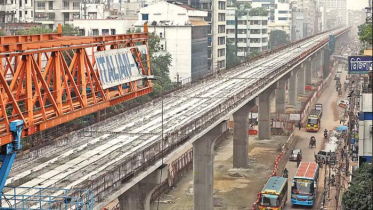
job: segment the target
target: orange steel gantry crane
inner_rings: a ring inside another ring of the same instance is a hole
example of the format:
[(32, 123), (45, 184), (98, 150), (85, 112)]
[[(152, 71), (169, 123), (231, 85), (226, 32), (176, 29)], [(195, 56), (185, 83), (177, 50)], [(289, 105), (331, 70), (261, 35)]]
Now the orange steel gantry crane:
[[(148, 46), (148, 27), (144, 24), (144, 33), (98, 36), (83, 36), (63, 37), (60, 24), (56, 33), (50, 34), (7, 36), (0, 37), (0, 147), (11, 143), (14, 138), (10, 129), (10, 122), (18, 119), (23, 121), (22, 138), (97, 111), (151, 92), (153, 84), (146, 78), (151, 75), (149, 53), (143, 54), (134, 46), (140, 44)], [(129, 48), (144, 78), (106, 89), (103, 88), (96, 65), (94, 53), (108, 49), (119, 49), (122, 48)]]

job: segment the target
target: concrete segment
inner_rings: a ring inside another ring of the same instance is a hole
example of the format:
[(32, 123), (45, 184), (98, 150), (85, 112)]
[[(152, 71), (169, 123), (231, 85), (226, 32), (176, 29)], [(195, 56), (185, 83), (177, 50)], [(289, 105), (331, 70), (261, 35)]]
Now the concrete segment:
[(233, 115), (234, 123), (234, 128), (233, 135), (234, 133), (233, 144), (233, 168), (248, 168), (248, 116), (249, 112), (256, 104), (256, 100), (254, 99), (235, 112)]
[(330, 72), (329, 66), (330, 64), (329, 46), (330, 45), (328, 45), (324, 48), (323, 53), (323, 78), (327, 78)]
[(279, 113), (285, 113), (286, 105), (286, 83), (293, 74), (293, 72), (290, 72), (279, 80), (278, 87), (275, 91), (276, 99), (275, 104), (276, 102), (276, 112)]
[(259, 140), (270, 139), (270, 96), (273, 91), (277, 88), (278, 88), (278, 81), (264, 91), (259, 95), (259, 103), (258, 107), (259, 111), (258, 116), (258, 124), (258, 138)]
[(214, 128), (199, 139), (193, 143), (193, 160), (194, 180), (193, 178), (194, 188), (193, 198), (194, 202), (194, 210), (213, 210), (213, 158), (214, 160), (213, 151), (214, 143), (217, 138), (222, 132), (222, 127), (225, 123), (221, 123)]
[(288, 90), (289, 97), (288, 95), (289, 100), (289, 104), (294, 106), (296, 105), (297, 91), (297, 72), (294, 68), (293, 72), (293, 76), (290, 77), (289, 82), (289, 92)]
[(312, 78), (316, 78), (317, 76), (317, 71), (320, 66), (319, 64), (320, 60), (319, 62), (320, 57), (320, 53), (318, 53), (320, 52), (316, 53), (315, 57), (311, 60), (311, 77), (312, 77), (311, 79), (312, 81)]
[(312, 73), (311, 65), (312, 61), (310, 57), (309, 61), (306, 62), (305, 75), (306, 85), (311, 85), (312, 83), (312, 78), (311, 71)]
[[(150, 202), (151, 196), (157, 185), (159, 185), (160, 181), (163, 182), (167, 177), (167, 167), (162, 167), (164, 168), (156, 170), (150, 174), (145, 178), (133, 186), (127, 191), (122, 194), (118, 197), (120, 208), (120, 210), (150, 210)], [(164, 175), (161, 177), (161, 173)]]
[(305, 73), (306, 65), (302, 64), (299, 68), (298, 73), (298, 91), (296, 91), (300, 94), (305, 94)]

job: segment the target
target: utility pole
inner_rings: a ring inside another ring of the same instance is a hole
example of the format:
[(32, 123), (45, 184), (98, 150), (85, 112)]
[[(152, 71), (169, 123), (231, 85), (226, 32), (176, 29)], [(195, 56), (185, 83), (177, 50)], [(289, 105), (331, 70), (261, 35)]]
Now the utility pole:
[(84, 16), (83, 14), (85, 20), (86, 18), (87, 20), (87, 4), (86, 6), (87, 1), (86, 3), (87, 0), (82, 0), (83, 2), (83, 10)]

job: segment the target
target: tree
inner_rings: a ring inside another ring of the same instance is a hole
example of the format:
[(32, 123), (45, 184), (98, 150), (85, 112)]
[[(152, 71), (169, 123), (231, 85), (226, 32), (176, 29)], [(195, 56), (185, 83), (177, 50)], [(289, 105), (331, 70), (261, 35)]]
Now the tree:
[(0, 30), (0, 36), (5, 36), (7, 34), (2, 30)]
[(160, 95), (163, 85), (163, 89), (165, 92), (169, 91), (174, 88), (174, 86), (171, 81), (169, 75), (169, 68), (171, 65), (172, 58), (170, 53), (161, 53), (160, 39), (154, 32), (150, 34), (148, 42), (149, 53), (150, 57), (151, 69), (154, 76), (159, 77), (159, 80), (154, 81), (154, 83), (153, 92), (149, 95), (152, 96)]
[(248, 60), (257, 56), (261, 55), (261, 52), (259, 51), (254, 51), (252, 52), (246, 56), (247, 61)]
[(343, 195), (342, 199), (342, 203), (343, 209), (356, 210), (369, 210), (373, 209), (373, 195), (372, 197), (373, 191), (373, 168), (372, 163), (364, 163), (361, 167), (354, 172), (352, 181), (351, 185)]
[(268, 16), (268, 11), (262, 7), (257, 7), (259, 8), (254, 8), (249, 11), (249, 15), (252, 16)]
[(364, 42), (370, 46), (373, 44), (372, 37), (373, 36), (372, 31), (372, 27), (373, 27), (372, 23), (368, 24), (365, 24), (358, 26), (358, 33), (360, 41)]
[(251, 7), (251, 3), (247, 2), (235, 2), (234, 4), (236, 8), (236, 12), (237, 16), (242, 17), (240, 16), (244, 16), (248, 14), (248, 11)]
[(227, 43), (226, 48), (227, 46), (227, 68), (230, 68), (240, 63), (240, 61), (238, 57), (237, 58), (237, 53), (238, 51), (237, 46), (232, 44), (233, 43)]
[(132, 29), (128, 29), (127, 32), (128, 33), (140, 33), (141, 32), (141, 28), (135, 28), (137, 29), (134, 28), (130, 28)]
[(18, 35), (27, 35), (38, 34), (53, 33), (53, 30), (51, 29), (40, 26), (36, 27), (32, 27), (28, 29), (20, 30), (19, 30), (15, 33)]
[[(62, 25), (62, 32), (63, 36), (75, 36), (79, 35), (79, 31), (78, 27), (73, 27), (73, 25), (65, 24), (66, 25)], [(57, 32), (56, 30), (53, 32)]]
[(281, 46), (287, 44), (289, 41), (289, 36), (285, 31), (279, 30), (274, 30), (270, 32), (270, 39), (269, 41), (270, 49), (273, 49), (279, 46)]

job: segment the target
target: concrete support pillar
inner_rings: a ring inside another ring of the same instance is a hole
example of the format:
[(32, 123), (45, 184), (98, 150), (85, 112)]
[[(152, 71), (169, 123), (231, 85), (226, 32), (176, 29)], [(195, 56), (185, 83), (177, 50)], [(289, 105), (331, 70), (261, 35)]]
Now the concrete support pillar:
[(309, 61), (306, 62), (305, 75), (305, 81), (306, 85), (312, 85), (312, 74), (311, 76), (312, 72), (311, 65), (312, 61), (310, 57)]
[(270, 139), (270, 96), (273, 91), (278, 87), (278, 82), (276, 82), (261, 93), (259, 95), (259, 102), (258, 107), (259, 111), (258, 116), (259, 120), (258, 131), (258, 138), (259, 140)]
[(313, 59), (311, 61), (311, 78), (312, 76), (311, 81), (312, 79), (313, 78), (317, 78), (317, 71), (320, 65), (319, 66), (320, 53), (317, 53)]
[(285, 113), (285, 108), (286, 103), (285, 99), (286, 97), (286, 81), (288, 80), (280, 79), (279, 82), (279, 88), (275, 90), (276, 102), (276, 113)]
[(253, 100), (244, 105), (243, 107), (238, 110), (233, 114), (234, 122), (234, 128), (233, 149), (233, 168), (248, 168), (248, 116), (249, 112), (256, 104), (256, 102), (254, 98)]
[[(167, 178), (167, 174), (168, 168), (164, 167), (159, 169), (158, 169), (150, 174), (144, 179), (139, 182), (118, 197), (120, 208), (120, 210), (150, 210), (150, 202), (151, 196), (156, 187), (162, 180), (162, 182)], [(160, 179), (161, 169), (163, 174), (161, 181)]]
[(193, 159), (194, 181), (193, 179), (194, 187), (194, 192), (193, 196), (194, 204), (194, 210), (213, 210), (213, 158), (214, 160), (213, 151), (214, 143), (216, 139), (222, 132), (222, 127), (226, 123), (221, 123), (193, 143)]
[(329, 66), (330, 64), (329, 46), (328, 44), (323, 51), (324, 51), (323, 62), (323, 78), (327, 78), (330, 72)]
[(290, 77), (289, 82), (289, 90), (288, 92), (289, 104), (294, 106), (296, 105), (297, 97), (297, 71), (295, 70), (293, 70), (293, 75)]
[(298, 75), (298, 93), (301, 94), (305, 94), (305, 71), (306, 67), (303, 63), (299, 66)]

